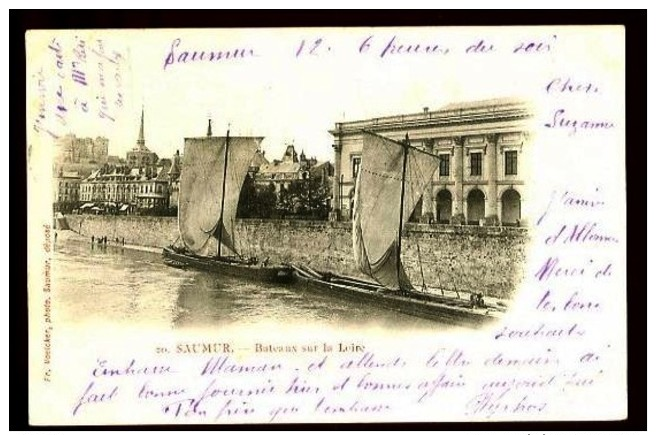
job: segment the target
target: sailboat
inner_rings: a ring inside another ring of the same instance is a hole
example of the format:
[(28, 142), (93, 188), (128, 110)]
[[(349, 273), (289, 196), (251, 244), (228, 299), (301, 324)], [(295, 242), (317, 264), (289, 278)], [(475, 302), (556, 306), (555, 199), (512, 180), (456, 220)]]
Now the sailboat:
[(263, 138), (242, 136), (230, 137), (229, 129), (224, 137), (212, 136), (210, 119), (206, 137), (192, 138), (185, 138), (184, 163), (180, 177), (178, 217), (179, 237), (173, 244), (163, 249), (164, 261), (169, 265), (182, 268), (190, 267), (227, 275), (267, 281), (286, 282), (293, 278), (292, 271), (288, 266), (268, 264), (268, 259), (261, 261), (254, 257), (245, 258), (237, 251), (234, 230), (238, 203), (241, 189), (251, 161)]
[[(479, 324), (495, 318), (504, 311), (503, 307), (486, 305), (480, 294), (472, 292), (469, 299), (447, 296), (442, 292), (417, 291), (406, 274), (401, 257), (402, 237), (403, 230), (439, 164), (437, 156), (412, 146), (406, 134), (406, 141), (398, 142), (371, 132), (364, 131), (361, 166), (356, 182), (352, 235), (354, 259), (358, 269), (372, 281), (330, 273), (322, 273), (305, 266), (294, 265), (295, 276), (309, 289), (370, 303), (404, 313), (438, 320), (446, 323), (467, 324)], [(424, 283), (423, 289), (428, 290)]]

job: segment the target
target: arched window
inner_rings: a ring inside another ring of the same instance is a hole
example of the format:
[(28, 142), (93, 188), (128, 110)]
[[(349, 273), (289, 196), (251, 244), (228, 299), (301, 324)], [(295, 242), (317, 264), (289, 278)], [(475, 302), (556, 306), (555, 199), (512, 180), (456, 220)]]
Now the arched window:
[(440, 223), (449, 223), (452, 215), (452, 195), (450, 191), (446, 189), (441, 189), (438, 193), (436, 197), (436, 214), (437, 212), (436, 220)]
[(501, 198), (502, 206), (502, 225), (517, 225), (521, 218), (521, 198), (519, 193), (512, 188), (507, 190), (503, 193)]
[(473, 224), (478, 225), (480, 220), (485, 217), (485, 197), (482, 191), (478, 189), (474, 189), (469, 192), (467, 199), (467, 220), (469, 224)]

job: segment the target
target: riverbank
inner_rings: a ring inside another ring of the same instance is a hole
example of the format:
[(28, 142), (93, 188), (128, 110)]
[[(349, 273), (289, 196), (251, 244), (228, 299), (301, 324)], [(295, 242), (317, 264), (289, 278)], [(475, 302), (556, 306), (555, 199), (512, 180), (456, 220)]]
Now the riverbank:
[[(488, 227), (445, 225), (408, 224), (403, 236), (402, 257), (408, 275), (413, 283), (462, 292), (474, 292), (509, 300), (522, 278), (528, 234), (525, 228)], [(318, 270), (344, 275), (364, 278), (353, 260), (351, 222), (240, 219), (235, 222), (234, 231), (235, 245), (242, 255), (269, 259), (269, 263), (289, 263), (306, 265)], [(159, 252), (178, 238), (178, 223), (176, 217), (120, 216), (67, 215), (66, 219), (69, 227), (90, 243), (90, 238), (107, 236), (108, 240), (125, 239), (126, 247)]]
[[(82, 243), (87, 243), (91, 244), (91, 238), (82, 235), (72, 230), (57, 230), (57, 242), (66, 241), (70, 241)], [(129, 244), (124, 244), (119, 240), (117, 243), (115, 239), (111, 240), (108, 236), (107, 246), (129, 249), (139, 251), (155, 253), (159, 254), (162, 252), (161, 248), (144, 246)], [(94, 237), (94, 243), (99, 244), (98, 240)]]

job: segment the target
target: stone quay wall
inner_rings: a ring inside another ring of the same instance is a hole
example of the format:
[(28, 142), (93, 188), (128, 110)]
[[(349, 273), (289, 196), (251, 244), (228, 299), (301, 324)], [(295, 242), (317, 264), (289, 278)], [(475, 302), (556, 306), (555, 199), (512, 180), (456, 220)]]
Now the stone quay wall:
[[(522, 279), (529, 236), (525, 228), (445, 225), (408, 224), (404, 232), (402, 257), (408, 274), (412, 282), (420, 288), (423, 281), (428, 286), (468, 292), (481, 292), (485, 295), (509, 299)], [(261, 259), (268, 258), (273, 263), (294, 263), (307, 265), (315, 269), (363, 277), (354, 265), (350, 222), (329, 222), (319, 221), (238, 219), (235, 230), (236, 246), (244, 256), (255, 256)], [(178, 236), (177, 217), (67, 215), (68, 227), (84, 236), (107, 237), (111, 240), (124, 239), (126, 244), (159, 247), (169, 246)]]

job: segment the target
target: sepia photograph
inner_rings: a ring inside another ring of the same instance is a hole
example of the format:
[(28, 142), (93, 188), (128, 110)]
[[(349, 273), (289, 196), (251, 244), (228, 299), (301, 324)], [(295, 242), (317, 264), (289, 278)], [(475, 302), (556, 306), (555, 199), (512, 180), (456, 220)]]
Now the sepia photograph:
[(31, 30), (25, 34), (27, 66), (29, 361), (30, 424), (44, 425), (227, 424), (617, 420), (627, 416), (625, 205), (624, 28), (620, 26), (490, 26), (486, 27), (414, 27)]

